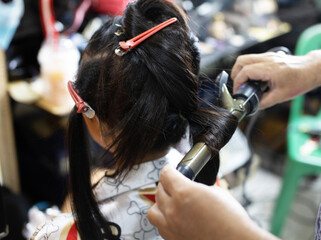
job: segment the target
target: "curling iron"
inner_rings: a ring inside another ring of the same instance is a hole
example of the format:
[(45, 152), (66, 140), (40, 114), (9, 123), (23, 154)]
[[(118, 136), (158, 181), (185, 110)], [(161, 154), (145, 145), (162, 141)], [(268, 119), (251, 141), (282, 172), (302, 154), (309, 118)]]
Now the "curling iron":
[[(224, 70), (218, 75), (217, 79), (219, 83), (219, 97), (222, 103), (222, 107), (229, 111), (233, 115), (234, 115), (239, 122), (245, 117), (256, 113), (261, 99), (262, 95), (269, 90), (268, 84), (267, 82), (251, 80), (248, 81), (240, 87), (234, 95), (230, 93), (227, 87), (227, 83), (229, 76)], [(197, 142), (191, 149), (184, 157), (178, 165), (176, 169), (189, 179), (194, 180), (195, 178), (208, 161), (212, 158), (211, 153), (206, 143), (202, 142)], [(290, 54), (290, 52), (287, 48), (283, 47), (277, 47), (269, 50), (269, 52), (282, 52), (286, 54)]]

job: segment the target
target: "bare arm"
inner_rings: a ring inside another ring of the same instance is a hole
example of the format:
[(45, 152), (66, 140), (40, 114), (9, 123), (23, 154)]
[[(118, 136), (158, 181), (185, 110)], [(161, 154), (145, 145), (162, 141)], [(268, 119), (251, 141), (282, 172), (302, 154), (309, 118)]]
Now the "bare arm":
[(149, 210), (148, 215), (150, 222), (158, 228), (161, 235), (167, 240), (186, 240), (190, 239), (197, 240), (206, 240), (221, 239), (230, 240), (235, 239), (254, 240), (276, 240), (277, 238), (269, 233), (260, 228), (251, 220), (246, 212), (243, 208), (226, 190), (216, 187), (210, 187), (197, 183), (193, 182), (186, 178), (171, 166), (166, 166), (162, 171), (156, 197), (156, 204)]
[(295, 56), (276, 53), (250, 54), (238, 57), (233, 67), (231, 76), (234, 81), (234, 93), (237, 89), (237, 88), (249, 79), (256, 80), (269, 81), (270, 91), (264, 95), (260, 103), (260, 108), (266, 108), (281, 102), (289, 100), (297, 96), (305, 93), (321, 85), (321, 50), (313, 51), (303, 56)]

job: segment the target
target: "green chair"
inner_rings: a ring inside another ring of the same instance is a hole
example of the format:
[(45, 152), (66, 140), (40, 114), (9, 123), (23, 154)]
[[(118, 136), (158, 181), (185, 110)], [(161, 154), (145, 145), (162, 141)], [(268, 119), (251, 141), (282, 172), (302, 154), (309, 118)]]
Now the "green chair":
[[(288, 157), (285, 168), (282, 187), (274, 211), (271, 223), (271, 232), (276, 235), (280, 235), (284, 224), (288, 214), (300, 181), (304, 176), (321, 174), (321, 151), (320, 146), (310, 149), (309, 151), (308, 146), (313, 146), (313, 142), (307, 143), (312, 136), (306, 132), (312, 131), (321, 132), (321, 110), (315, 115), (307, 115), (304, 110), (306, 95), (295, 98), (291, 103), (287, 134), (287, 147)], [(303, 55), (312, 50), (321, 49), (321, 24), (316, 24), (303, 31), (299, 37), (296, 47), (295, 52), (296, 55)]]

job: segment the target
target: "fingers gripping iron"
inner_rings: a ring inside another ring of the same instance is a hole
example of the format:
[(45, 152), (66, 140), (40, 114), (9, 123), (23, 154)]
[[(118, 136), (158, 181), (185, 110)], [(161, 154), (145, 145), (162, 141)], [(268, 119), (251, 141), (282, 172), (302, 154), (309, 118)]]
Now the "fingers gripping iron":
[[(233, 96), (229, 93), (228, 89), (225, 83), (223, 84), (221, 89), (222, 93), (220, 95), (222, 103), (222, 106), (235, 116), (239, 122), (246, 116), (255, 114), (257, 112), (260, 100), (264, 92), (268, 91), (268, 82), (256, 81), (250, 80), (241, 86)], [(224, 71), (217, 77), (222, 78), (227, 78), (228, 74)]]
[[(227, 87), (228, 75), (224, 70), (217, 77), (220, 85), (219, 92), (219, 97), (221, 101), (223, 107), (236, 117), (239, 122), (245, 117), (256, 113), (258, 109), (259, 103), (263, 93), (269, 90), (267, 82), (250, 80), (241, 86), (234, 95), (230, 94), (230, 93)], [(204, 142), (200, 142), (195, 144), (192, 148), (184, 157), (178, 165), (176, 169), (189, 179), (194, 180), (195, 178), (208, 161), (212, 158), (211, 153), (207, 146)], [(290, 55), (290, 51), (287, 48), (283, 47), (277, 47), (268, 51), (271, 52), (282, 52)]]

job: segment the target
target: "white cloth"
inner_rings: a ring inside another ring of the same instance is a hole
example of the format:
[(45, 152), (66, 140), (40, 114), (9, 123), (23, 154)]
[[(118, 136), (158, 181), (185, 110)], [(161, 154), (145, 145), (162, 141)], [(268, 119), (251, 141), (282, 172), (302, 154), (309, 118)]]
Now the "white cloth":
[[(121, 230), (121, 239), (126, 240), (132, 239), (151, 240), (160, 240), (162, 239), (157, 230), (147, 219), (147, 212), (150, 206), (154, 203), (155, 199), (156, 185), (159, 179), (160, 170), (169, 163), (175, 166), (181, 161), (182, 155), (176, 150), (172, 148), (167, 155), (159, 159), (137, 165), (123, 178), (122, 176), (116, 178), (108, 177), (103, 177), (96, 186), (94, 190), (96, 198), (99, 203), (100, 209), (103, 214), (109, 221), (118, 224)], [(45, 223), (39, 226), (33, 236), (32, 240), (53, 240), (80, 239), (76, 231), (72, 214), (59, 214), (59, 216), (50, 219)], [(72, 234), (74, 238), (70, 238)]]

